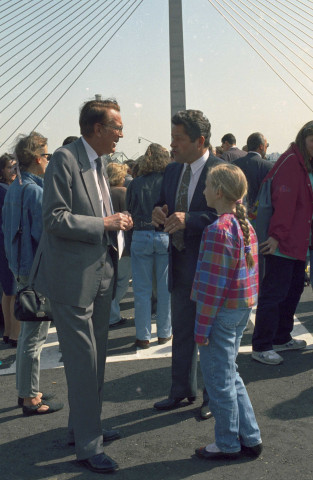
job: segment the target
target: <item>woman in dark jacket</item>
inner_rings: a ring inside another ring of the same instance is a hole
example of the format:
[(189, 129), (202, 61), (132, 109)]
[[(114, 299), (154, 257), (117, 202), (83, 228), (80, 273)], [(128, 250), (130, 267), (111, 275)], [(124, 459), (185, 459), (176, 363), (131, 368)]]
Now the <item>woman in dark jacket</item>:
[(256, 318), (255, 328), (252, 341), (253, 349), (252, 358), (260, 362), (273, 365), (282, 363), (283, 359), (277, 352), (302, 349), (306, 347), (306, 341), (299, 339), (295, 339), (291, 337), (294, 321), (294, 315), (304, 287), (305, 265), (308, 250), (311, 240), (311, 234), (313, 207), (313, 193), (312, 189), (313, 177), (313, 121), (303, 125), (297, 136), (295, 141), (279, 159), (265, 179), (273, 177), (272, 186), (272, 196), (273, 214), (270, 222), (268, 239), (260, 245), (260, 251), (265, 256), (265, 275), (261, 285)]
[(3, 291), (1, 303), (4, 321), (4, 328), (3, 339), (4, 343), (9, 344), (15, 348), (17, 345), (17, 340), (20, 329), (20, 323), (15, 319), (14, 312), (14, 305), (16, 289), (16, 283), (13, 274), (9, 268), (7, 259), (5, 254), (4, 243), (4, 237), (2, 227), (2, 209), (4, 202), (5, 196), (10, 185), (14, 180), (16, 176), (15, 169), (16, 162), (13, 155), (5, 153), (0, 158), (0, 282)]
[(140, 163), (139, 176), (132, 181), (127, 189), (126, 204), (127, 209), (132, 215), (134, 227), (131, 248), (131, 257), (135, 310), (136, 340), (135, 345), (141, 348), (148, 348), (151, 337), (151, 303), (153, 272), (155, 271), (157, 287), (157, 329), (158, 343), (163, 344), (171, 339), (171, 320), (170, 297), (168, 290), (168, 252), (169, 238), (168, 234), (157, 230), (151, 223), (152, 210), (159, 197), (164, 170), (169, 162), (169, 152), (160, 145), (152, 143), (148, 148)]

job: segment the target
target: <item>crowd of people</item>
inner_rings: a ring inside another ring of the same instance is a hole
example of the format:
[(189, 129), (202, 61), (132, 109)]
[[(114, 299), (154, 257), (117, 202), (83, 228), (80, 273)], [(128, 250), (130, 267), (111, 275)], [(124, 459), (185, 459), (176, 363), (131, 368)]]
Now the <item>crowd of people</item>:
[[(104, 161), (105, 157), (115, 152), (118, 141), (124, 136), (120, 105), (113, 99), (88, 101), (81, 107), (79, 119), (81, 137), (67, 137), (53, 155), (48, 154), (47, 139), (36, 131), (17, 139), (13, 155), (3, 154), (0, 159), (0, 196), (2, 210), (1, 261), (2, 308), (5, 321), (3, 341), (17, 347), (16, 376), (18, 404), (26, 416), (54, 413), (64, 406), (39, 390), (40, 350), (47, 337), (50, 322), (45, 319), (22, 323), (20, 332), (13, 310), (15, 292), (28, 284), (32, 273), (36, 290), (49, 298), (62, 354), (68, 388), (69, 415), (68, 424), (68, 444), (75, 446), (77, 459), (86, 468), (99, 473), (114, 472), (118, 467), (116, 461), (104, 454), (103, 443), (120, 438), (119, 430), (102, 430), (101, 417), (104, 375), (109, 327), (123, 324), (119, 305), (132, 277), (135, 309), (136, 348), (149, 348), (151, 337), (151, 314), (155, 297), (158, 345), (164, 345), (172, 339), (172, 381), (169, 396), (153, 405), (158, 410), (171, 410), (196, 400), (198, 351), (204, 386), (200, 414), (203, 419), (215, 418), (215, 440), (207, 445), (196, 449), (196, 455), (207, 460), (235, 458), (242, 454), (257, 457), (263, 452), (261, 435), (247, 391), (238, 371), (236, 361), (242, 336), (251, 315), (252, 307), (257, 304), (256, 323), (252, 341), (252, 359), (275, 366), (284, 360), (277, 352), (306, 348), (306, 342), (291, 337), (294, 314), (304, 286), (305, 263), (310, 245), (313, 209), (313, 121), (304, 125), (288, 149), (274, 165), (265, 158), (268, 142), (259, 131), (248, 136), (246, 148), (239, 150), (233, 133), (223, 135), (220, 152), (210, 147), (211, 123), (200, 110), (182, 110), (173, 116), (171, 152), (153, 142), (140, 159), (127, 165)], [(267, 239), (258, 246), (257, 236), (247, 216), (255, 204), (261, 183), (272, 178), (272, 199), (273, 211)]]

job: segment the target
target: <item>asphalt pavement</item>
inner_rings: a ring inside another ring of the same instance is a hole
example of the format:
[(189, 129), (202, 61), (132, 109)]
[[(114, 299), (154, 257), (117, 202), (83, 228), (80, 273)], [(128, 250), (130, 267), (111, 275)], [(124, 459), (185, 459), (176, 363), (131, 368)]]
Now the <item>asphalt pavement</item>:
[[(247, 387), (262, 434), (264, 449), (261, 457), (257, 459), (241, 458), (231, 461), (207, 461), (195, 457), (194, 449), (214, 441), (214, 419), (202, 421), (199, 417), (202, 381), (199, 367), (199, 396), (194, 405), (183, 404), (181, 408), (170, 412), (159, 412), (153, 408), (153, 403), (167, 396), (171, 381), (171, 345), (158, 346), (154, 338), (151, 349), (138, 351), (134, 348), (135, 330), (133, 318), (124, 325), (109, 330), (109, 355), (106, 370), (103, 409), (103, 427), (108, 428), (118, 428), (122, 435), (121, 439), (105, 445), (105, 452), (119, 463), (119, 471), (106, 475), (119, 480), (180, 480), (184, 479), (205, 480), (251, 479), (288, 480), (313, 480), (313, 295), (310, 287), (306, 287), (297, 311), (298, 323), (294, 333), (299, 338), (307, 338), (308, 348), (302, 351), (282, 353), (285, 362), (278, 366), (263, 365), (252, 360), (250, 355), (253, 324), (249, 325), (244, 335), (238, 361), (239, 369)], [(66, 442), (66, 429), (68, 412), (66, 380), (55, 331), (53, 327), (42, 355), (41, 390), (47, 393), (55, 393), (57, 398), (65, 403), (64, 409), (51, 415), (30, 417), (23, 417), (20, 409), (16, 407), (17, 397), (15, 386), (15, 350), (1, 344), (0, 351), (0, 378), (1, 386), (0, 409), (0, 480), (63, 480), (74, 479), (85, 480), (101, 478), (100, 474), (93, 473), (80, 466), (75, 459), (74, 447), (69, 447)], [(133, 317), (133, 300), (131, 290), (123, 302), (123, 315)]]

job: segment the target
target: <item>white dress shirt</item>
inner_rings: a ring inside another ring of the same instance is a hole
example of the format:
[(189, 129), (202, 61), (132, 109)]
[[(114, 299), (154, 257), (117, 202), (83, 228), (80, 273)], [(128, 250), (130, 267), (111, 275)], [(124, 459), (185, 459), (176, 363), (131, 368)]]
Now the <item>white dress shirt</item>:
[[(191, 173), (190, 182), (188, 190), (188, 209), (189, 211), (191, 201), (192, 199), (198, 182), (202, 171), (206, 162), (209, 157), (209, 150), (206, 150), (206, 151), (203, 156), (198, 159), (192, 163), (190, 164), (191, 168)], [(176, 194), (176, 199), (177, 201), (177, 196), (179, 189), (179, 188), (183, 175), (188, 164), (186, 163), (185, 163), (181, 174)]]
[[(89, 160), (97, 189), (99, 197), (99, 202), (101, 206), (101, 209), (103, 217), (108, 216), (107, 212), (105, 211), (104, 206), (101, 190), (98, 181), (97, 167), (96, 160), (99, 156), (83, 137), (81, 137), (83, 143)], [(125, 245), (124, 232), (120, 230), (117, 233), (117, 237), (119, 257), (120, 259), (123, 252)], [(110, 194), (107, 184), (106, 179), (104, 179), (104, 183), (107, 193), (111, 207), (112, 213), (114, 212)]]

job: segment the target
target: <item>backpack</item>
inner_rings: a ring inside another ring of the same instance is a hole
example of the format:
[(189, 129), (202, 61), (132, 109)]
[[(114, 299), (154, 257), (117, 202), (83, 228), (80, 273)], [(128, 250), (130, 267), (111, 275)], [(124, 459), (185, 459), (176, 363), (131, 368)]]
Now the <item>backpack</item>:
[(256, 232), (259, 244), (260, 244), (266, 241), (268, 237), (268, 231), (271, 218), (273, 214), (273, 210), (271, 193), (272, 183), (273, 179), (280, 168), (292, 154), (289, 154), (284, 160), (278, 167), (274, 173), (270, 178), (265, 178), (262, 183), (255, 202), (252, 208), (248, 213), (248, 217), (250, 221)]

